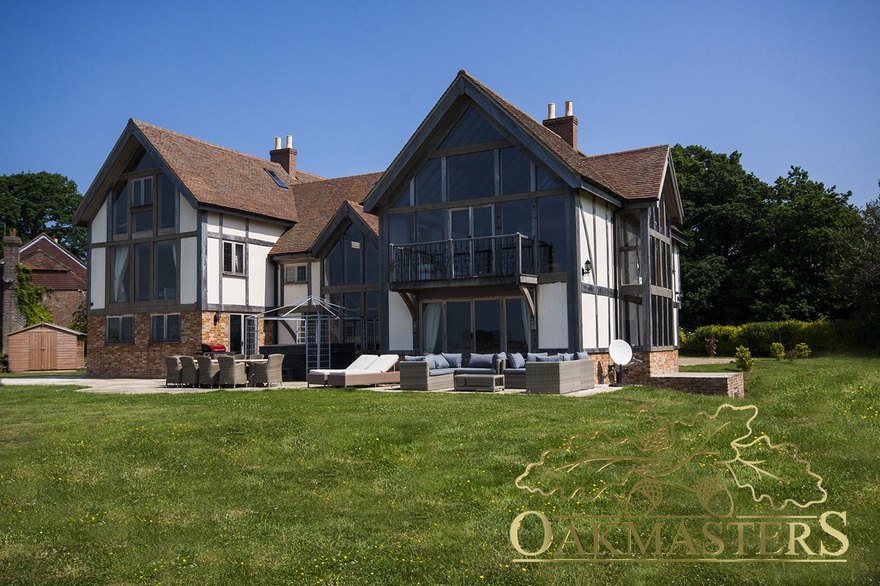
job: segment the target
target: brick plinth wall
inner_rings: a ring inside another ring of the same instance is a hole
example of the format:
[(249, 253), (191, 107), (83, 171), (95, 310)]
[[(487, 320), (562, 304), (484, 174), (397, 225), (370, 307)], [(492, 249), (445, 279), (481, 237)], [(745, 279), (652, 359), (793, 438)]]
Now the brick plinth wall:
[[(88, 321), (88, 340), (87, 373), (89, 377), (104, 378), (163, 378), (165, 374), (164, 357), (174, 355), (199, 355), (203, 343), (217, 343), (227, 345), (229, 325), (228, 314), (221, 314), (218, 322), (214, 321), (215, 312), (197, 312), (181, 312), (181, 343), (150, 343), (150, 314), (135, 314), (135, 344), (105, 344), (106, 316), (89, 316)], [(266, 322), (262, 322), (259, 338), (260, 344), (266, 343)]]
[(744, 385), (743, 372), (735, 373), (682, 373), (662, 375), (652, 378), (650, 382), (652, 386), (699, 394), (726, 396), (732, 398), (744, 398)]

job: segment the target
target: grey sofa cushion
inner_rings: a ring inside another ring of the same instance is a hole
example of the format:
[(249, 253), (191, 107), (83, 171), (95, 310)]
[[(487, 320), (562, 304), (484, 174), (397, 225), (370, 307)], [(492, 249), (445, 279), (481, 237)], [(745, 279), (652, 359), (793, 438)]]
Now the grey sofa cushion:
[(434, 365), (432, 368), (442, 369), (446, 369), (452, 367), (452, 366), (446, 359), (442, 354), (431, 354), (430, 356), (433, 361)]
[(450, 368), (457, 368), (461, 367), (462, 363), (462, 353), (440, 353), (448, 363)]
[(558, 362), (562, 361), (562, 357), (559, 355), (550, 356), (546, 355), (536, 355), (536, 362)]
[(429, 370), (429, 376), (438, 376), (443, 375), (454, 374), (458, 372), (458, 369), (446, 368), (437, 368)]
[(525, 360), (521, 353), (510, 353), (508, 363), (512, 369), (525, 369)]
[(479, 368), (466, 367), (460, 368), (454, 370), (455, 374), (495, 374), (495, 371), (491, 368)]
[(527, 353), (527, 358), (526, 358), (528, 362), (535, 362), (537, 361), (537, 357), (541, 356), (546, 357), (548, 356), (547, 352), (542, 352), (544, 353)]
[(576, 359), (580, 360), (589, 359), (589, 354), (586, 352), (576, 352), (575, 355), (576, 355)]
[(493, 369), (493, 354), (484, 354), (472, 353), (469, 358), (467, 368), (484, 368)]

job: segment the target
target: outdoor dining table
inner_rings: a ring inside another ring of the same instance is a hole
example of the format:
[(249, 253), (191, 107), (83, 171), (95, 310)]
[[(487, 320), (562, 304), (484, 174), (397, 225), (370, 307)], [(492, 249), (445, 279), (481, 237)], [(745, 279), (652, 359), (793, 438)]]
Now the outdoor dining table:
[(246, 368), (246, 372), (249, 386), (252, 376), (251, 369), (252, 365), (257, 364), (263, 363), (264, 364), (268, 363), (268, 359), (265, 358), (261, 359), (236, 359), (235, 362), (245, 363)]

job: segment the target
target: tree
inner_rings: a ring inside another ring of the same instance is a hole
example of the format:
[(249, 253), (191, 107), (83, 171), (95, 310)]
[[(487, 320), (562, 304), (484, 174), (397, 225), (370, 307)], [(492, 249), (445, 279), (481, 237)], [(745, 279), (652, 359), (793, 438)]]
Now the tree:
[(761, 232), (768, 209), (770, 187), (752, 174), (746, 172), (741, 165), (741, 154), (735, 151), (729, 155), (715, 153), (701, 146), (674, 146), (672, 153), (684, 209), (684, 232), (688, 242), (681, 255), (683, 299), (682, 324), (687, 328), (708, 324), (733, 324), (750, 320), (750, 307), (753, 296), (749, 284), (743, 277), (750, 271), (753, 259), (763, 240)]
[(49, 236), (55, 238), (73, 254), (81, 259), (85, 259), (86, 245), (86, 228), (72, 226), (72, 218), (82, 198), (77, 189), (75, 182), (59, 174), (40, 172), (0, 176), (0, 221), (4, 225), (6, 234), (14, 227), (24, 242), (30, 241), (44, 231)]
[(844, 300), (836, 291), (828, 276), (833, 266), (839, 262), (839, 248), (843, 235), (843, 241), (858, 228), (860, 223), (858, 209), (847, 202), (852, 193), (837, 193), (835, 187), (826, 188), (823, 183), (810, 180), (807, 172), (799, 167), (792, 167), (787, 176), (778, 178), (773, 186), (767, 214), (762, 225), (763, 241), (748, 279), (754, 291), (754, 300), (750, 311), (760, 320), (778, 320), (791, 319), (812, 320), (829, 317), (841, 317), (846, 313)]
[(860, 328), (860, 336), (864, 343), (876, 351), (880, 350), (880, 197), (870, 202), (859, 212), (860, 222), (856, 229), (847, 234), (842, 233), (838, 235), (836, 253), (836, 262), (832, 264), (827, 272), (827, 276), (835, 291), (840, 297), (847, 300)]

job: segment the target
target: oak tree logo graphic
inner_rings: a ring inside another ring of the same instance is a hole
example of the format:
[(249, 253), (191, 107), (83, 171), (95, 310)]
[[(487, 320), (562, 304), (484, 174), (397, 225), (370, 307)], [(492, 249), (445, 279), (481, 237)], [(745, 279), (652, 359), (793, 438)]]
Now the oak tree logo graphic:
[(712, 414), (697, 412), (691, 421), (668, 421), (647, 407), (640, 408), (635, 415), (634, 434), (625, 436), (600, 429), (588, 434), (571, 435), (564, 447), (545, 450), (538, 462), (530, 463), (516, 481), (516, 486), (529, 492), (584, 504), (606, 501), (623, 501), (627, 517), (645, 517), (663, 503), (665, 493), (690, 494), (704, 511), (715, 517), (731, 517), (734, 511), (734, 499), (730, 489), (748, 491), (754, 502), (769, 505), (775, 512), (790, 507), (803, 508), (826, 501), (827, 495), (820, 476), (811, 471), (809, 462), (800, 456), (795, 445), (788, 443), (774, 444), (766, 434), (754, 432), (753, 424), (758, 414), (757, 406), (736, 406), (724, 404)]

